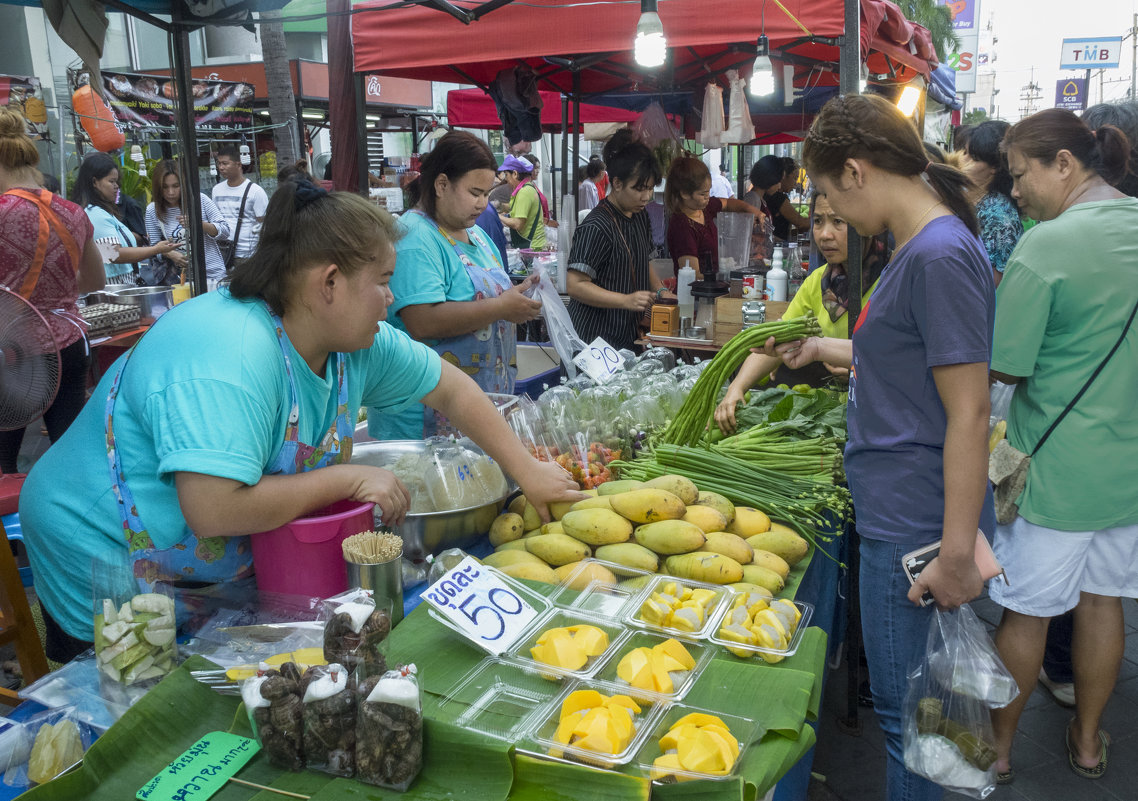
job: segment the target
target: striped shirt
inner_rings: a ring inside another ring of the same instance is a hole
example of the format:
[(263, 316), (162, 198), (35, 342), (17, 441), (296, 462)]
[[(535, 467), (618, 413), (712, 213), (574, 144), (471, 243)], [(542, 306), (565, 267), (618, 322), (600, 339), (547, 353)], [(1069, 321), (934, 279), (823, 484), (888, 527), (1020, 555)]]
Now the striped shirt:
[[(590, 277), (597, 286), (609, 291), (626, 294), (650, 289), (649, 260), (653, 249), (649, 216), (644, 210), (628, 218), (606, 199), (593, 209), (576, 230), (569, 258), (568, 269), (578, 271)], [(570, 317), (580, 337), (587, 343), (599, 336), (615, 348), (633, 349), (637, 334), (637, 324), (642, 314), (628, 310), (593, 307), (574, 299), (569, 304)]]

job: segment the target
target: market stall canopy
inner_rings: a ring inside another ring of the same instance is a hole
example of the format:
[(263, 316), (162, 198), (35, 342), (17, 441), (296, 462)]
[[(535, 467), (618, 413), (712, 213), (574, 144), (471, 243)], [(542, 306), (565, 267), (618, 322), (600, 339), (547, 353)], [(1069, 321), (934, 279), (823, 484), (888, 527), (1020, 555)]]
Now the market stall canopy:
[[(447, 118), (450, 125), (455, 127), (485, 129), (496, 129), (502, 127), (494, 102), (482, 89), (460, 89), (447, 92)], [(580, 104), (580, 123), (633, 122), (639, 117), (639, 113), (602, 105)], [(559, 92), (539, 91), (542, 100), (541, 123), (543, 129), (562, 131), (561, 101), (562, 97)]]

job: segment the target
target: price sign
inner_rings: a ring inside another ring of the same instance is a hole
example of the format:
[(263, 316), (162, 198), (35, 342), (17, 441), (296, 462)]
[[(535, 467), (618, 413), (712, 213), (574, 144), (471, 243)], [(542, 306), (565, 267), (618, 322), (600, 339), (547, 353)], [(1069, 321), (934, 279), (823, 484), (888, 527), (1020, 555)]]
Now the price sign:
[(574, 364), (578, 367), (597, 383), (603, 383), (610, 379), (616, 372), (623, 369), (623, 359), (617, 351), (600, 337), (598, 337), (583, 350), (573, 359)]
[(204, 801), (223, 787), (261, 748), (253, 739), (215, 730), (203, 737), (135, 793), (137, 801)]
[(499, 655), (507, 649), (537, 615), (537, 611), (489, 570), (468, 556), (446, 575), (423, 592), (422, 596), (431, 606), (459, 628), (465, 636), (494, 655)]

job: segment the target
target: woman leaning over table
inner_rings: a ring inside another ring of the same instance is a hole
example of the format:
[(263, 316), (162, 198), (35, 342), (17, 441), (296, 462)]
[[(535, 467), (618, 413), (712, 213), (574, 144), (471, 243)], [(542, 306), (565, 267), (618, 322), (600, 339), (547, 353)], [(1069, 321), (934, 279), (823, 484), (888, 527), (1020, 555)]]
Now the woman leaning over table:
[[(169, 240), (182, 244), (189, 242), (185, 229), (182, 207), (184, 200), (181, 188), (178, 162), (165, 160), (158, 163), (153, 169), (152, 188), (153, 202), (148, 205), (145, 216), (148, 234), (152, 241)], [(220, 210), (206, 194), (199, 194), (202, 230), (204, 234), (204, 253), (207, 281), (217, 282), (226, 277), (224, 258), (216, 240), (228, 240), (232, 233)], [(178, 283), (179, 273), (188, 266), (187, 255), (181, 250), (172, 250), (163, 257), (173, 266), (164, 277), (160, 275), (154, 283)]]
[[(942, 607), (954, 608), (977, 596), (984, 587), (973, 557), (978, 527), (990, 535), (996, 526), (987, 476), (989, 406), (988, 375), (994, 307), (992, 274), (966, 194), (967, 177), (951, 166), (929, 163), (912, 123), (893, 105), (879, 96), (851, 96), (830, 100), (816, 119), (804, 143), (803, 160), (816, 190), (827, 198), (835, 212), (866, 237), (890, 231), (896, 242), (892, 258), (859, 318), (852, 340), (825, 337), (766, 348), (793, 368), (818, 360), (851, 368), (846, 469), (857, 513), (860, 548), (861, 615), (874, 704), (887, 741), (886, 799), (939, 799), (941, 787), (907, 771), (903, 757), (902, 710), (909, 668), (924, 651), (932, 607), (920, 607), (919, 598), (928, 591)], [(940, 556), (930, 562), (911, 589), (901, 567), (903, 554), (942, 539)]]
[[(514, 287), (496, 248), (476, 222), (486, 206), (494, 180), (495, 161), (488, 145), (467, 132), (451, 132), (442, 137), (422, 162), (420, 176), (408, 187), (414, 204), (400, 219), (401, 236), (396, 243), (398, 267), (390, 286), (395, 299), (390, 308), (390, 323), (424, 344), (472, 378), (484, 392), (513, 394), (516, 373), (516, 324), (531, 321), (540, 314), (541, 302), (525, 295), (538, 282), (535, 275)], [(369, 434), (378, 439), (419, 439), (436, 434), (439, 425), (434, 410), (417, 404), (396, 415), (369, 415)]]
[(980, 228), (980, 236), (994, 271), (995, 284), (999, 285), (1006, 264), (1024, 230), (1017, 205), (1011, 194), (1013, 181), (1008, 169), (1006, 156), (999, 147), (1010, 125), (1005, 121), (989, 120), (976, 125), (971, 132), (964, 150), (962, 168), (976, 186), (976, 213)]
[(650, 220), (646, 208), (661, 177), (661, 171), (650, 148), (633, 138), (630, 130), (617, 131), (605, 146), (604, 159), (611, 184), (608, 194), (577, 228), (569, 256), (567, 279), (570, 317), (580, 337), (587, 343), (599, 336), (616, 349), (634, 349), (640, 321), (658, 297), (669, 295), (650, 265), (652, 246)]
[[(835, 213), (826, 197), (814, 193), (810, 202), (811, 231), (816, 245), (826, 263), (809, 275), (784, 312), (783, 319), (798, 317), (811, 310), (818, 319), (824, 336), (842, 339), (848, 338), (848, 324), (849, 280), (846, 268), (848, 249), (847, 222)], [(849, 369), (814, 363), (798, 370), (787, 370), (778, 357), (755, 351), (747, 357), (715, 411), (716, 422), (724, 433), (733, 433), (736, 428), (735, 412), (747, 392), (763, 378), (778, 371), (777, 381), (788, 384), (807, 383), (819, 386), (833, 375), (848, 377)], [(867, 303), (872, 295), (887, 259), (883, 237), (862, 238), (862, 303)]]
[(582, 498), (570, 476), (557, 465), (534, 460), (475, 383), (435, 353), (383, 322), (392, 299), (387, 285), (395, 268), (396, 227), (390, 216), (360, 196), (327, 192), (303, 180), (284, 182), (271, 198), (257, 252), (234, 271), (230, 286), (183, 303), (167, 312), (106, 374), (69, 431), (34, 465), (21, 494), (21, 520), (47, 628), (47, 654), (60, 662), (79, 654), (92, 641), (92, 558), (132, 561), (136, 575), (169, 582), (224, 583), (247, 578), (253, 569), (247, 536), (272, 529), (343, 499), (376, 502), (386, 524), (399, 525), (410, 506), (408, 491), (389, 471), (348, 461), (358, 408), (366, 405), (391, 414), (419, 401), (442, 411), (518, 482), (542, 512), (550, 501)]
[[(1065, 733), (1069, 767), (1083, 778), (1098, 779), (1106, 772), (1109, 737), (1099, 727), (1118, 674), (1124, 646), (1122, 598), (1138, 596), (1138, 467), (1138, 412), (1133, 399), (1138, 380), (1138, 291), (1133, 280), (1138, 267), (1138, 201), (1112, 187), (1126, 176), (1129, 144), (1120, 130), (1106, 125), (1093, 132), (1070, 111), (1052, 109), (1033, 115), (1011, 127), (1004, 141), (1017, 199), (1025, 214), (1042, 222), (1025, 233), (1008, 264), (999, 290), (992, 371), (997, 380), (1017, 384), (1008, 415), (1008, 443), (1032, 457), (1014, 521), (998, 528), (994, 548), (1008, 575), (1007, 586), (994, 581), (989, 593), (1005, 610), (994, 641), (1021, 689), (1032, 687), (1039, 673), (1049, 619), (1074, 608), (1073, 658), (1076, 712)], [(1011, 745), (1027, 692), (1003, 709), (993, 711), (998, 769), (1004, 782), (1012, 780)], [(1070, 413), (1054, 423), (1070, 404)]]

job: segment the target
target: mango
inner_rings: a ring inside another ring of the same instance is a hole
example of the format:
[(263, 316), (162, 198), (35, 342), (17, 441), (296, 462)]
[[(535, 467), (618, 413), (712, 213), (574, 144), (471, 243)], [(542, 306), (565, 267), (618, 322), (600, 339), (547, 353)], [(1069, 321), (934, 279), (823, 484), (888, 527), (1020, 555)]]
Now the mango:
[(699, 490), (691, 480), (683, 476), (672, 474), (652, 479), (644, 484), (644, 488), (653, 488), (666, 490), (678, 496), (685, 504), (694, 504), (699, 496)]
[(758, 564), (749, 564), (742, 567), (743, 573), (741, 578), (735, 580), (754, 584), (766, 589), (773, 594), (780, 592), (785, 585), (783, 578), (773, 570)]
[(502, 570), (509, 565), (524, 564), (545, 564), (542, 559), (526, 550), (514, 549), (497, 551), (482, 559), (483, 564)]
[(723, 495), (713, 492), (701, 491), (698, 496), (695, 504), (712, 508), (724, 515), (727, 523), (732, 522), (735, 516), (735, 507), (733, 503)]
[(762, 533), (770, 529), (771, 521), (765, 513), (751, 507), (735, 506), (735, 519), (726, 527), (726, 531), (739, 535), (745, 539), (751, 536)]
[(526, 543), (524, 538), (504, 543), (496, 548), (496, 552), (507, 551), (509, 550), (526, 551)]
[(667, 555), (683, 554), (698, 550), (707, 541), (704, 533), (697, 525), (681, 520), (665, 520), (640, 526), (633, 532), (636, 542), (658, 554)]
[(744, 567), (732, 558), (716, 553), (688, 553), (667, 557), (666, 567), (669, 574), (681, 578), (721, 585), (742, 580)]
[(724, 515), (711, 507), (696, 505), (692, 505), (686, 509), (682, 519), (697, 525), (706, 533), (724, 531), (728, 524)]
[[(603, 509), (612, 510), (610, 496), (590, 496), (589, 498), (576, 502), (570, 506), (570, 511), (577, 511), (589, 509)], [(563, 516), (562, 522), (565, 520)]]
[(489, 541), (492, 546), (497, 547), (520, 538), (525, 530), (523, 517), (518, 513), (507, 512), (498, 516), (491, 524), (489, 531)]
[(501, 572), (513, 578), (521, 579), (550, 584), (557, 584), (552, 567), (538, 560), (532, 563), (526, 562), (510, 564), (500, 568)]
[(773, 593), (767, 588), (750, 582), (743, 581), (732, 583), (726, 586), (737, 591), (743, 591), (751, 593), (757, 593), (768, 599), (773, 599)]
[(699, 550), (705, 552), (717, 553), (727, 556), (744, 565), (752, 562), (753, 550), (751, 546), (738, 535), (722, 531), (714, 531), (706, 534), (706, 542)]
[(552, 521), (552, 522), (544, 524), (539, 528), (542, 534), (564, 533), (562, 525), (559, 521)]
[(596, 546), (627, 542), (632, 534), (633, 526), (629, 521), (611, 509), (595, 508), (575, 509), (559, 521), (565, 534), (586, 544)]
[(507, 507), (507, 511), (515, 514), (522, 515), (527, 502), (524, 494), (519, 494), (510, 501)]
[(575, 501), (555, 501), (548, 504), (550, 515), (554, 521), (560, 521), (571, 508)]
[(597, 492), (598, 496), (609, 496), (623, 493), (640, 488), (644, 486), (643, 482), (636, 480), (616, 480), (604, 482), (597, 487)]
[(666, 490), (645, 488), (633, 490), (611, 497), (610, 503), (613, 511), (634, 522), (642, 524), (683, 518), (686, 508), (684, 502), (676, 495)]
[(753, 553), (752, 564), (760, 565), (769, 569), (778, 574), (784, 583), (788, 575), (790, 568), (787, 562), (780, 557), (773, 553), (762, 549), (753, 549)]
[(591, 549), (582, 542), (567, 535), (554, 533), (539, 535), (526, 539), (526, 547), (530, 554), (538, 557), (549, 565), (559, 566), (591, 557)]
[(803, 559), (809, 551), (810, 544), (807, 540), (788, 527), (780, 523), (772, 522), (768, 531), (746, 538), (752, 547), (773, 553), (785, 560), (789, 566), (793, 566)]
[(594, 556), (598, 559), (636, 569), (654, 573), (658, 570), (659, 564), (658, 556), (652, 551), (634, 542), (626, 542), (599, 546), (595, 549)]
[(582, 560), (561, 565), (553, 571), (558, 583), (578, 591), (582, 591), (588, 588), (590, 584), (595, 582), (607, 586), (616, 586), (618, 581), (615, 575), (606, 567), (595, 562), (586, 562), (582, 568)]

